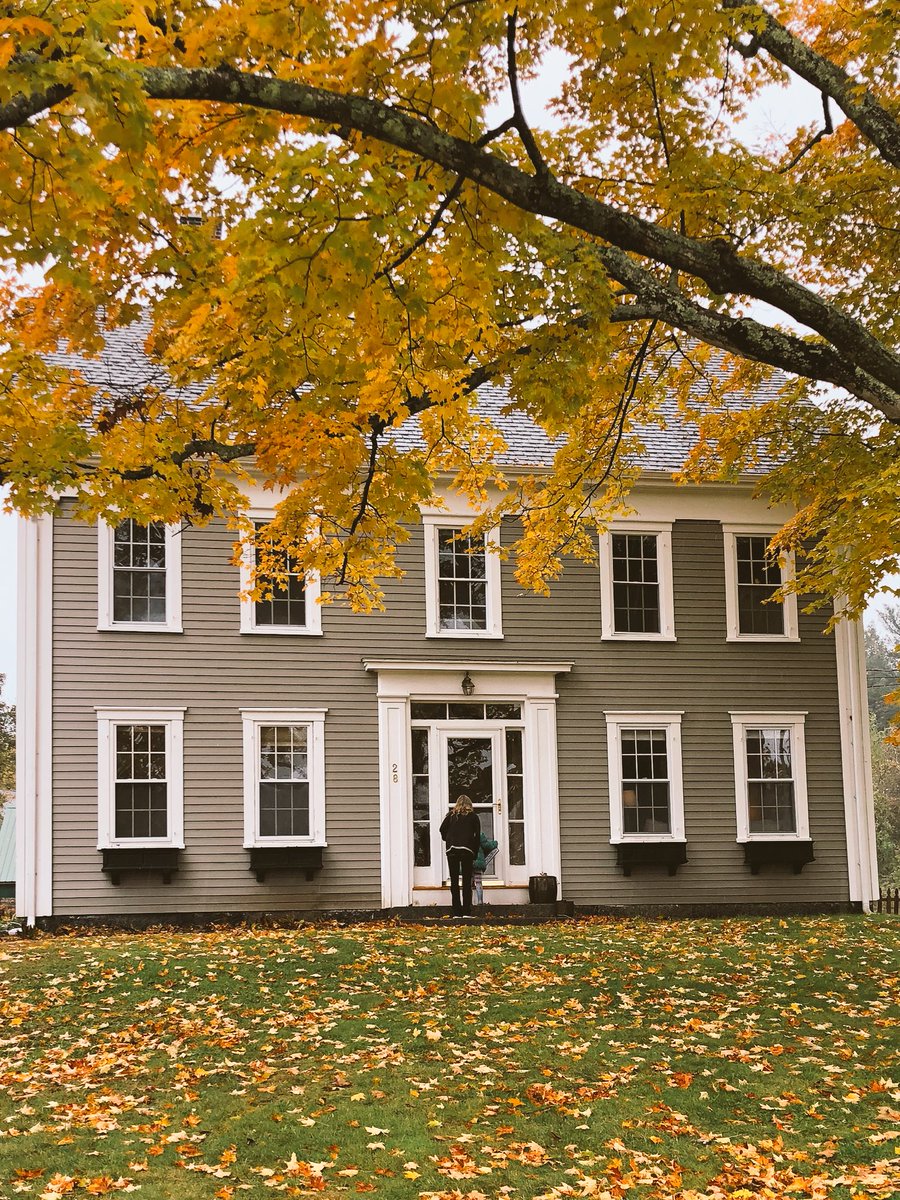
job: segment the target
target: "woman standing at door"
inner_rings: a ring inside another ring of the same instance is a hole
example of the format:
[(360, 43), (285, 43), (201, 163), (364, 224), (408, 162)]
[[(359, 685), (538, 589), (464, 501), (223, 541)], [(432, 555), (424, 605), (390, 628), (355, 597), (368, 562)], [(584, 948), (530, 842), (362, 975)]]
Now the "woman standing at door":
[(474, 858), (480, 846), (481, 825), (470, 798), (464, 794), (459, 796), (440, 826), (440, 832), (445, 844), (450, 877), (452, 916), (470, 916), (472, 901), (472, 878)]

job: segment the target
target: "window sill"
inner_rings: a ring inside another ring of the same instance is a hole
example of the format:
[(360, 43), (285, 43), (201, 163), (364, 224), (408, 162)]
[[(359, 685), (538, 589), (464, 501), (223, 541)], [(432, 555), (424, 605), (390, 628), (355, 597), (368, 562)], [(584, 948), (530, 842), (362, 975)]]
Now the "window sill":
[(813, 842), (808, 839), (781, 836), (769, 838), (758, 837), (743, 843), (745, 865), (749, 866), (752, 874), (756, 876), (764, 865), (790, 866), (795, 874), (800, 874), (804, 866), (814, 861)]
[(322, 870), (325, 845), (301, 845), (253, 846), (247, 847), (250, 857), (249, 868), (255, 875), (257, 882), (263, 883), (268, 872), (274, 870), (284, 870), (304, 873), (307, 881), (311, 881), (317, 871)]
[(301, 637), (322, 636), (322, 630), (301, 627), (279, 626), (260, 628), (242, 628), (240, 632), (241, 636), (265, 636), (269, 635), (282, 636), (297, 636)]
[(673, 634), (656, 634), (622, 633), (605, 633), (601, 635), (601, 641), (606, 642), (647, 642), (656, 643), (660, 642), (671, 643), (677, 642), (677, 637)]
[(494, 632), (461, 630), (455, 631), (446, 630), (438, 632), (429, 632), (425, 635), (427, 639), (440, 640), (503, 640), (503, 634)]
[(725, 640), (729, 643), (740, 643), (763, 644), (767, 643), (776, 644), (798, 644), (802, 641), (799, 635), (744, 635), (728, 634)]
[(162, 877), (162, 883), (168, 885), (171, 881), (172, 875), (179, 870), (181, 848), (173, 846), (128, 847), (102, 848), (102, 871), (109, 875), (110, 881), (114, 886), (119, 884), (123, 873), (159, 873)]
[(103, 632), (120, 632), (170, 634), (184, 634), (183, 625), (168, 625), (160, 623), (135, 623), (112, 623), (104, 624), (98, 623), (97, 630)]
[(629, 877), (634, 867), (665, 867), (671, 877), (676, 874), (679, 866), (687, 862), (686, 841), (668, 840), (649, 841), (637, 840), (615, 843), (616, 855), (616, 864), (622, 869), (624, 876)]

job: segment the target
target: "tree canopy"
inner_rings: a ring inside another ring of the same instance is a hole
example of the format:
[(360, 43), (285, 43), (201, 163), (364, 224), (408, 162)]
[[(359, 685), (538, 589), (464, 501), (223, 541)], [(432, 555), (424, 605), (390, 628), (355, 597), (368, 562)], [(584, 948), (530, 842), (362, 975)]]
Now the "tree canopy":
[[(522, 583), (540, 589), (560, 571), (563, 553), (591, 554), (594, 527), (621, 508), (637, 475), (642, 427), (660, 421), (663, 401), (700, 427), (685, 478), (710, 481), (766, 466), (765, 493), (797, 507), (778, 544), (799, 552), (798, 588), (845, 596), (853, 613), (900, 554), (900, 362), (896, 263), (900, 261), (898, 29), (891, 6), (860, 0), (751, 3), (744, 0), (554, 0), (553, 4), (460, 0), (15, 0), (0, 4), (0, 261), (0, 473), (20, 511), (37, 513), (67, 491), (84, 517), (122, 513), (168, 520), (237, 513), (249, 461), (265, 482), (290, 489), (277, 522), (297, 561), (345, 584), (354, 604), (378, 602), (377, 578), (393, 573), (395, 546), (442, 474), (490, 512), (522, 515), (517, 571)], [(506, 380), (515, 404), (560, 443), (552, 470), (521, 476), (499, 470), (500, 437), (472, 400), (480, 383)], [(107, 333), (149, 318), (145, 349), (164, 377), (124, 396), (60, 365), (56, 349), (97, 355)], [(819, 93), (822, 117), (783, 138), (755, 133), (749, 120), (761, 95), (790, 97), (798, 79)], [(529, 123), (528, 91), (549, 57), (565, 65), (552, 113)], [(401, 453), (392, 432), (415, 416), (422, 443)], [(733, 403), (771, 382), (764, 404)]]

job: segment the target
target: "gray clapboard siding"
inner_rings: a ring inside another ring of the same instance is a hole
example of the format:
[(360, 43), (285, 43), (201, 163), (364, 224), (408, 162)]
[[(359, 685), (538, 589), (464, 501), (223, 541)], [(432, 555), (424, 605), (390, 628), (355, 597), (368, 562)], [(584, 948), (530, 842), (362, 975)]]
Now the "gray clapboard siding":
[[(559, 679), (558, 715), (563, 886), (566, 897), (582, 904), (691, 903), (846, 900), (847, 892), (834, 643), (821, 635), (825, 615), (801, 615), (801, 645), (726, 644), (722, 529), (714, 522), (676, 521), (673, 532), (677, 644), (601, 642), (598, 569), (572, 561), (549, 599), (522, 594), (507, 563), (503, 569), (503, 642), (436, 641), (425, 638), (423, 539), (419, 529), (399, 553), (406, 579), (387, 583), (387, 612), (362, 616), (334, 604), (324, 607), (322, 638), (239, 634), (238, 571), (229, 562), (232, 536), (222, 523), (183, 534), (183, 635), (97, 632), (96, 530), (61, 516), (54, 524), (54, 910), (57, 915), (154, 912), (269, 911), (322, 908), (372, 908), (380, 905), (377, 683), (362, 667), (363, 657), (451, 661), (553, 659), (574, 662), (572, 673)], [(185, 841), (182, 869), (169, 886), (132, 877), (114, 887), (101, 875), (96, 847), (97, 802), (96, 705), (185, 705)], [(312, 881), (276, 873), (259, 885), (249, 873), (243, 842), (241, 707), (326, 707), (327, 867)], [(626, 880), (616, 868), (609, 839), (605, 709), (683, 709), (684, 786), (689, 862), (674, 878), (643, 871)], [(798, 878), (781, 871), (751, 877), (736, 843), (730, 709), (808, 710), (806, 733), (811, 827), (817, 858)]]

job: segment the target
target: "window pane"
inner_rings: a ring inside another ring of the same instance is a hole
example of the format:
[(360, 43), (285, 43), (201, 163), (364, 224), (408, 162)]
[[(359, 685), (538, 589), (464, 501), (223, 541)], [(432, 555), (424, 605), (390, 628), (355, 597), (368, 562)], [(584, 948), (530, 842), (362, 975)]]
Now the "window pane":
[(519, 823), (509, 825), (509, 861), (511, 865), (525, 865), (525, 844), (524, 825)]
[(521, 705), (517, 703), (488, 703), (486, 706), (486, 715), (488, 720), (521, 720)]
[(611, 538), (612, 558), (613, 623), (615, 632), (636, 633), (659, 633), (661, 628), (658, 574), (658, 557), (657, 536), (652, 534), (613, 534)]
[(260, 835), (264, 837), (308, 837), (310, 832), (309, 809), (309, 785), (305, 782), (260, 782), (259, 795), (260, 812), (259, 817)]
[[(256, 580), (267, 594), (266, 598), (254, 602), (254, 619), (257, 626), (305, 628), (307, 622), (305, 574), (297, 568), (288, 553), (278, 554), (279, 567), (286, 575), (268, 579), (260, 572)], [(256, 523), (257, 533), (265, 528), (265, 523)], [(257, 550), (255, 560), (259, 563), (259, 554)]]
[[(413, 824), (414, 866), (429, 867), (431, 862), (430, 786), (429, 775), (429, 759), (428, 730), (419, 728), (411, 731), (412, 750)], [(446, 706), (436, 706), (445, 710)]]
[(145, 526), (131, 519), (118, 523), (113, 532), (113, 548), (112, 615), (115, 622), (131, 623), (140, 622), (166, 623), (166, 573), (165, 525), (157, 522)]
[(671, 833), (670, 800), (670, 785), (668, 776), (667, 738), (665, 729), (624, 729), (620, 730), (623, 829), (625, 833)]
[(446, 703), (440, 702), (429, 702), (413, 701), (411, 704), (411, 720), (441, 720), (446, 718), (447, 714), (447, 707)]
[(484, 719), (484, 706), (482, 703), (452, 702), (448, 704), (448, 719), (469, 720), (480, 720)]
[(756, 833), (770, 832), (789, 833), (796, 832), (796, 814), (793, 777), (791, 727), (747, 728), (745, 738), (748, 786), (748, 818), (750, 831)]
[(770, 600), (782, 582), (782, 571), (777, 559), (768, 554), (768, 539), (764, 536), (742, 536), (735, 537), (736, 566), (737, 570), (738, 627), (741, 634), (784, 634), (783, 605)]
[(162, 837), (167, 836), (167, 785), (163, 783), (115, 783), (115, 839)]
[(486, 600), (486, 551), (483, 538), (475, 540), (453, 529), (439, 529), (437, 533), (438, 545), (438, 595), (440, 628), (451, 629), (482, 630), (487, 628)]

